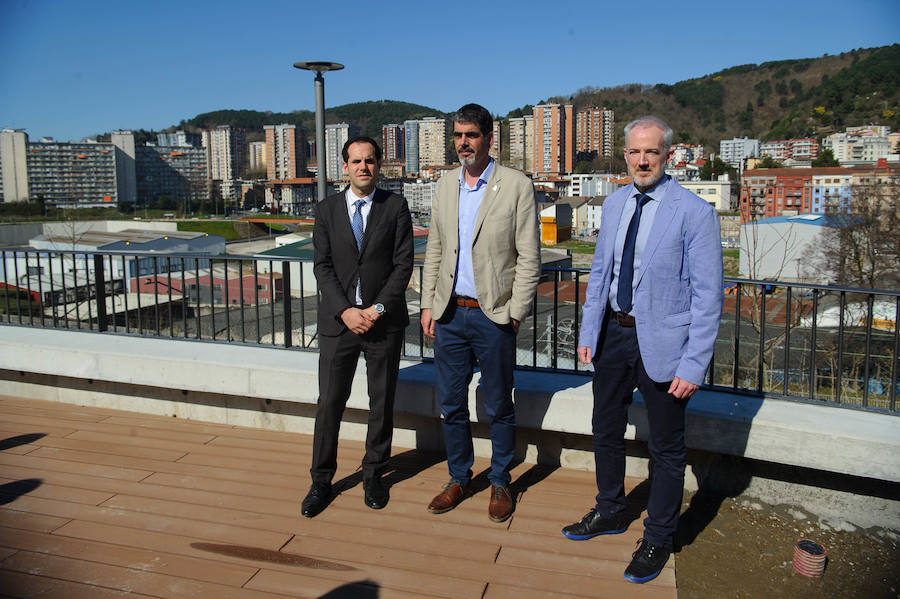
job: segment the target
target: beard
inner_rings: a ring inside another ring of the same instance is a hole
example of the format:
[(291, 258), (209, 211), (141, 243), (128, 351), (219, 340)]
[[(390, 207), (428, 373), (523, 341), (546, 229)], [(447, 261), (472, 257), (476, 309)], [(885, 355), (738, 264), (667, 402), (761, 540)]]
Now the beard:
[[(460, 162), (463, 166), (472, 166), (476, 161), (476, 155), (474, 151), (471, 147), (467, 146), (463, 146), (457, 150), (458, 155)], [(464, 157), (462, 154), (463, 151), (468, 151), (472, 153), (468, 157)]]

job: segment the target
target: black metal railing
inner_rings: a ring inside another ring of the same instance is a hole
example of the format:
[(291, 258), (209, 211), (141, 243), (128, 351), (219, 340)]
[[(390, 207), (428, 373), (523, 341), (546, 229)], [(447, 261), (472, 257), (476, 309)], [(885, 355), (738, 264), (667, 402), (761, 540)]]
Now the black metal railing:
[[(283, 258), (12, 249), (2, 251), (2, 279), (7, 283), (0, 304), (4, 325), (94, 330), (104, 333), (268, 346), (301, 350), (316, 350), (317, 296), (311, 261)], [(900, 414), (897, 404), (900, 292), (728, 278), (723, 292), (725, 302), (713, 359), (707, 374), (706, 387), (742, 395), (768, 395)], [(522, 324), (518, 337), (517, 368), (540, 371), (591, 374), (591, 366), (578, 363), (576, 349), (589, 270), (545, 266), (530, 317)], [(418, 322), (422, 265), (416, 266), (407, 291), (410, 319), (404, 352), (406, 358), (429, 360), (434, 356), (430, 340), (424, 336)]]

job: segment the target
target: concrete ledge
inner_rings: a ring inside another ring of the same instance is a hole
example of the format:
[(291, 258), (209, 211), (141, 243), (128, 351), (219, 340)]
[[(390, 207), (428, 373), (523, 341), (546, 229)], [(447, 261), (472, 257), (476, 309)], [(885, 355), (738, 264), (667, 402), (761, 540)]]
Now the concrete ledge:
[[(230, 397), (232, 404), (252, 413), (261, 400), (305, 404), (306, 408), (297, 413), (311, 419), (317, 398), (317, 353), (264, 347), (231, 345), (0, 325), (0, 369), (81, 380), (166, 389), (173, 393), (172, 406), (178, 403), (177, 391), (211, 398)], [(900, 421), (898, 417), (854, 410), (702, 391), (688, 405), (687, 445), (691, 449), (892, 482), (900, 482)], [(517, 371), (515, 381), (517, 424), (541, 453), (541, 445), (559, 445), (551, 436), (580, 438), (579, 447), (590, 449), (592, 395), (590, 377)], [(420, 447), (427, 438), (432, 448), (440, 448), (439, 410), (434, 395), (432, 364), (403, 361), (395, 406), (399, 421), (407, 420), (412, 427), (424, 427), (405, 443)], [(648, 430), (646, 412), (639, 393), (635, 393), (625, 436), (630, 440), (646, 441)], [(364, 364), (360, 362), (348, 407), (352, 410), (368, 410)], [(470, 387), (470, 410), (473, 422), (486, 422), (478, 396), (478, 374)], [(0, 380), (0, 393), (15, 394), (15, 380)], [(475, 451), (489, 456), (490, 446), (482, 437)], [(593, 461), (583, 458), (566, 466), (590, 468)], [(202, 413), (188, 411), (187, 417), (203, 419)], [(347, 435), (360, 438), (349, 426)]]

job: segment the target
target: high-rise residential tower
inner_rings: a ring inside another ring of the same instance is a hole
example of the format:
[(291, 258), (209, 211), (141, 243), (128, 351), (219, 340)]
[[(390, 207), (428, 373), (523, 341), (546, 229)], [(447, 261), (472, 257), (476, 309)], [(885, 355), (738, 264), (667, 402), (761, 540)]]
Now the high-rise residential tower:
[(404, 151), (404, 126), (397, 124), (387, 124), (382, 126), (382, 138), (383, 160), (390, 161), (404, 160), (405, 156)]
[(346, 123), (334, 124), (326, 125), (326, 146), (327, 178), (334, 180), (341, 180), (343, 177), (343, 163), (342, 152), (343, 146), (349, 139), (359, 136), (361, 130), (359, 126)]
[(534, 127), (534, 142), (533, 146), (534, 160), (534, 172), (540, 175), (559, 175), (572, 172), (574, 160), (574, 118), (572, 105), (548, 104), (543, 104), (533, 107)]
[(613, 156), (615, 120), (614, 111), (594, 106), (587, 106), (579, 109), (576, 113), (575, 140), (575, 152), (596, 151), (598, 156)]
[(265, 137), (265, 162), (267, 170), (267, 179), (272, 180), (285, 180), (304, 176), (306, 172), (306, 142), (304, 129), (293, 124), (282, 124), (278, 125), (264, 125)]

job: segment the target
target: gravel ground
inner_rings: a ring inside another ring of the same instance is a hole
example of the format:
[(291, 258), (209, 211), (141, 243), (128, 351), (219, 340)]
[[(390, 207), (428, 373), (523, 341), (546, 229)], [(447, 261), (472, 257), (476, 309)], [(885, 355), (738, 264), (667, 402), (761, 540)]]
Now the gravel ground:
[[(900, 591), (900, 532), (877, 529), (862, 531), (846, 525), (840, 531), (797, 509), (786, 506), (770, 506), (747, 499), (711, 497), (699, 493), (685, 498), (676, 544), (676, 578), (679, 599), (762, 598), (899, 598)], [(795, 541), (800, 538), (811, 539), (824, 547), (828, 558), (823, 576), (812, 580), (793, 571), (792, 561)]]

